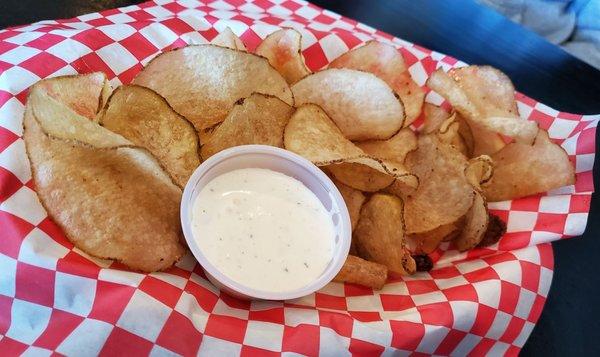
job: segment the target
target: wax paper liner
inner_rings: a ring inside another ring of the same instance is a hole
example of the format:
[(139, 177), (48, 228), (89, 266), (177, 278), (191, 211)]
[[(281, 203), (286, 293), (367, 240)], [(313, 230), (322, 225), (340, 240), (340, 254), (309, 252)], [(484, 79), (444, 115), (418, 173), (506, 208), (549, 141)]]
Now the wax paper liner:
[[(0, 349), (4, 354), (35, 353), (46, 356), (52, 351), (69, 355), (118, 354), (193, 355), (197, 353), (259, 355), (295, 354), (310, 355), (363, 355), (420, 353), (446, 355), (518, 354), (539, 317), (552, 280), (553, 258), (550, 241), (580, 235), (585, 229), (593, 186), (592, 169), (595, 151), (595, 128), (600, 116), (583, 116), (559, 112), (519, 94), (520, 115), (538, 122), (566, 150), (576, 167), (578, 184), (543, 195), (490, 205), (494, 212), (508, 222), (508, 232), (497, 245), (460, 254), (443, 247), (433, 255), (438, 261), (433, 271), (395, 280), (377, 292), (356, 286), (333, 283), (315, 294), (288, 302), (245, 302), (223, 295), (207, 281), (201, 268), (189, 254), (168, 272), (148, 274), (130, 273), (113, 263), (90, 258), (74, 247), (45, 213), (35, 193), (22, 139), (22, 116), (28, 87), (41, 78), (100, 70), (106, 72), (114, 86), (128, 82), (156, 53), (188, 44), (208, 42), (227, 26), (242, 38), (251, 52), (268, 33), (287, 25), (303, 33), (302, 48), (309, 68), (319, 70), (340, 54), (373, 38), (394, 44), (401, 50), (413, 76), (420, 85), (434, 69), (465, 65), (455, 59), (414, 45), (303, 1), (236, 0), (208, 2), (192, 1), (155, 1), (66, 20), (45, 21), (0, 32)], [(443, 100), (433, 92), (426, 99), (438, 105)]]

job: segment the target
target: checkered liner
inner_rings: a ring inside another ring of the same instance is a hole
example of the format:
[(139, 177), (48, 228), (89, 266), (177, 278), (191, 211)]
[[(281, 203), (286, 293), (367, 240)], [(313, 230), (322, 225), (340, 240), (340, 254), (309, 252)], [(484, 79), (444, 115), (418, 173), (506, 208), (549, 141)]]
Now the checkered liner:
[[(519, 94), (520, 115), (538, 122), (567, 151), (576, 166), (578, 184), (543, 195), (490, 205), (494, 212), (508, 222), (508, 232), (497, 245), (460, 254), (444, 246), (435, 253), (436, 268), (430, 272), (394, 280), (378, 292), (356, 286), (332, 283), (314, 295), (288, 302), (240, 301), (222, 294), (208, 282), (199, 264), (189, 255), (167, 272), (144, 274), (129, 272), (113, 262), (94, 259), (73, 247), (44, 211), (34, 192), (23, 140), (21, 120), (28, 87), (43, 77), (102, 70), (107, 73), (113, 86), (128, 82), (156, 53), (188, 44), (207, 43), (227, 26), (240, 36), (251, 52), (268, 33), (286, 25), (301, 30), (305, 58), (310, 69), (317, 70), (345, 51), (373, 38), (396, 45), (402, 52), (415, 80), (422, 85), (432, 70), (465, 65), (454, 59), (422, 48), (336, 14), (299, 0), (163, 1), (158, 1), (86, 15), (72, 19), (51, 21), (0, 31), (0, 350), (11, 355), (24, 352), (76, 354), (146, 353), (192, 355), (198, 353), (261, 355), (292, 354), (317, 355), (422, 353), (444, 355), (518, 354), (539, 317), (552, 280), (553, 258), (550, 241), (582, 234), (586, 225), (593, 187), (592, 170), (595, 146), (595, 128), (600, 116), (583, 116), (559, 112)], [(443, 105), (442, 97), (429, 92), (427, 101)]]

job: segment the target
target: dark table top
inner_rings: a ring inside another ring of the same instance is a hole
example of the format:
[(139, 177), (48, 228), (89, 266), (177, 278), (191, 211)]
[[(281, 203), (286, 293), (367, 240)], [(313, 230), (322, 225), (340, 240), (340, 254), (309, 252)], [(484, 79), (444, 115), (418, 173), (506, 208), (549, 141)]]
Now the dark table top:
[[(467, 0), (440, 1), (432, 0), (413, 1), (409, 0), (317, 0), (313, 3), (430, 49), (450, 55), (470, 64), (490, 64), (507, 73), (519, 91), (558, 110), (582, 114), (600, 114), (600, 72), (582, 62), (535, 34), (515, 24), (493, 11)], [(596, 355), (600, 353), (600, 342), (597, 337), (600, 326), (600, 305), (597, 298), (600, 294), (600, 277), (596, 255), (600, 253), (600, 226), (598, 197), (594, 195), (587, 229), (583, 237), (554, 243), (555, 261), (554, 279), (544, 310), (538, 323), (522, 351), (522, 355)], [(66, 18), (89, 12), (141, 2), (126, 0), (2, 0), (0, 4), (0, 28), (50, 18)], [(595, 186), (599, 187), (597, 167), (594, 167)]]

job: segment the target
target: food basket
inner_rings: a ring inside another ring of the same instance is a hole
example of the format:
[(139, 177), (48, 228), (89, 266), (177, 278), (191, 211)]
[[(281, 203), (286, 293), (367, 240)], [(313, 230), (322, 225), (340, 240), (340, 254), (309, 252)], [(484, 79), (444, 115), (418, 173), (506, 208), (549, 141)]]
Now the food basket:
[[(540, 315), (552, 280), (553, 260), (551, 241), (582, 235), (586, 225), (593, 188), (592, 170), (595, 153), (595, 130), (600, 116), (582, 116), (557, 111), (522, 95), (517, 96), (520, 114), (548, 131), (551, 138), (565, 149), (576, 168), (577, 184), (548, 193), (489, 205), (492, 212), (507, 222), (507, 232), (497, 244), (460, 253), (443, 244), (432, 256), (435, 262), (434, 270), (392, 280), (380, 291), (335, 282), (316, 293), (290, 302), (240, 301), (218, 291), (209, 281), (190, 253), (165, 273), (137, 274), (114, 262), (92, 258), (74, 247), (47, 215), (35, 193), (22, 135), (22, 117), (28, 88), (41, 78), (94, 71), (105, 71), (113, 86), (128, 82), (158, 53), (188, 44), (207, 43), (228, 26), (252, 52), (264, 37), (282, 27), (293, 27), (301, 32), (303, 53), (309, 68), (315, 71), (348, 50), (374, 38), (399, 48), (415, 81), (421, 86), (437, 67), (446, 69), (466, 65), (457, 60), (418, 46), (300, 0), (154, 1), (63, 20), (50, 20), (0, 31), (0, 350), (8, 354), (57, 352), (68, 355), (118, 354), (191, 355), (199, 353), (215, 355), (274, 355), (285, 353), (308, 355), (363, 355), (419, 353), (445, 355), (517, 354), (527, 339)], [(444, 106), (442, 97), (430, 91), (425, 101)]]

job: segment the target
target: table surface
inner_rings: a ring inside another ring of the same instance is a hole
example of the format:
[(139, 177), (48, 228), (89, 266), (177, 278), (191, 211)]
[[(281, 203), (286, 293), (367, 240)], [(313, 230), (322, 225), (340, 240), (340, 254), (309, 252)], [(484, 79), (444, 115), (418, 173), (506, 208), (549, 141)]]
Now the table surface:
[[(430, 49), (450, 55), (470, 64), (489, 64), (506, 72), (521, 92), (558, 110), (581, 114), (600, 114), (600, 71), (582, 62), (535, 34), (511, 22), (497, 13), (468, 0), (441, 1), (437, 0), (412, 1), (408, 0), (317, 0), (313, 3)], [(600, 344), (596, 337), (600, 328), (600, 305), (596, 302), (600, 293), (600, 278), (597, 259), (593, 256), (600, 251), (600, 240), (595, 238), (600, 234), (599, 206), (598, 195), (594, 195), (587, 229), (583, 237), (554, 243), (555, 271), (553, 282), (543, 313), (529, 340), (523, 348), (522, 355), (600, 354)], [(0, 28), (52, 18), (66, 18), (89, 12), (137, 3), (141, 1), (121, 0), (3, 0), (0, 4)], [(594, 167), (594, 184), (599, 187), (598, 167)]]

